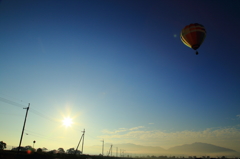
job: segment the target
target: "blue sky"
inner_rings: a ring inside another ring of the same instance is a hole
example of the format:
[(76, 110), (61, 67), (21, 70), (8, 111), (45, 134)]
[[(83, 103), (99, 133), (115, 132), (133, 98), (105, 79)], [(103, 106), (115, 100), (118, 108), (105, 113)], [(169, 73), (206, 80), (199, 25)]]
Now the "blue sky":
[[(5, 128), (1, 139), (10, 145), (18, 146), (20, 135), (25, 114), (25, 110), (21, 108), (31, 104), (26, 127), (28, 134), (24, 136), (22, 145), (31, 145), (33, 140), (37, 140), (36, 147), (46, 147), (50, 149), (56, 149), (60, 147), (68, 148), (76, 146), (82, 130), (86, 128), (86, 146), (100, 145), (103, 138), (110, 143), (130, 143), (167, 148), (178, 145), (200, 141), (230, 148), (240, 151), (239, 147), (240, 101), (240, 69), (239, 40), (240, 34), (237, 30), (240, 26), (239, 18), (240, 14), (238, 1), (197, 1), (179, 0), (147, 1), (96, 1), (30, 0), (1, 0), (0, 5), (0, 98), (1, 119), (0, 126)], [(179, 38), (180, 31), (187, 25), (196, 22), (205, 26), (208, 35), (198, 51), (200, 55), (196, 56), (194, 51), (186, 47)], [(68, 116), (73, 118), (74, 124), (69, 128), (62, 127), (61, 119)], [(7, 103), (4, 99), (21, 104), (21, 106)], [(87, 153), (91, 153), (90, 149), (86, 149)]]

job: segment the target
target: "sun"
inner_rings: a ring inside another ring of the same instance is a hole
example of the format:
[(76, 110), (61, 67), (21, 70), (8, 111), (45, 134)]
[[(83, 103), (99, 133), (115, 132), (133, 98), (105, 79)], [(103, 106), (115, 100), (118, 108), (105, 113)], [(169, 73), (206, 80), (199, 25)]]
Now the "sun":
[(72, 123), (72, 118), (68, 117), (65, 117), (62, 121), (62, 122), (65, 127), (70, 127), (71, 126), (73, 122)]

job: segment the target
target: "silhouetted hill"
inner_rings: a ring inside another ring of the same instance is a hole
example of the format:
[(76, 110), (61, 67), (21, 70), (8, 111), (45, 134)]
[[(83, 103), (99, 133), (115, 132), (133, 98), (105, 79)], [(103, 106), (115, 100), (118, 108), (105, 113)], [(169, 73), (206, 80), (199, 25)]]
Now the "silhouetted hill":
[(217, 146), (210, 144), (197, 142), (192, 144), (187, 144), (179, 146), (176, 146), (168, 149), (169, 154), (170, 153), (186, 155), (204, 155), (213, 156), (217, 155), (232, 156), (239, 155), (239, 152), (235, 151), (231, 149), (226, 148)]
[(168, 151), (177, 152), (198, 152), (207, 153), (224, 152), (237, 152), (235, 151), (234, 150), (221, 147), (210, 144), (197, 142), (192, 144), (187, 144), (180, 146), (176, 146), (168, 149)]

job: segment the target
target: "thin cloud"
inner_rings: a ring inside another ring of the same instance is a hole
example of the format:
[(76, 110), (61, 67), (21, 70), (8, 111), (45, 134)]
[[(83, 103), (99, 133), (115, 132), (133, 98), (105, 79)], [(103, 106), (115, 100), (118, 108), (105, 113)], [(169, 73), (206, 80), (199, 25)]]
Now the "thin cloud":
[(117, 134), (118, 133), (127, 131), (129, 129), (123, 128), (119, 128), (119, 129), (114, 131), (110, 131), (106, 129), (102, 130), (102, 133), (107, 134)]
[(129, 132), (130, 131), (134, 131), (145, 127), (143, 126), (137, 126), (139, 127), (134, 127), (129, 129), (125, 128), (120, 128), (116, 130), (112, 131), (106, 129), (102, 130), (102, 133), (107, 134), (116, 134), (128, 131)]
[(134, 127), (129, 129), (130, 131), (134, 130), (138, 130), (139, 129), (144, 128), (144, 126), (137, 126), (139, 127)]

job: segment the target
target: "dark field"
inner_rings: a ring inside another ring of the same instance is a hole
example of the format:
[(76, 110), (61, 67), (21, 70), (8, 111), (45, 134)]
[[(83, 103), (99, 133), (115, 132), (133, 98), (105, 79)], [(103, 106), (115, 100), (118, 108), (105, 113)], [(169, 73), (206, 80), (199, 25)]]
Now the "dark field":
[[(19, 153), (15, 151), (6, 150), (4, 151), (0, 151), (0, 159), (134, 159), (130, 157), (114, 157), (104, 156), (86, 155), (80, 155), (66, 154), (62, 154), (56, 153), (58, 154), (48, 153), (44, 153), (46, 152), (39, 153), (35, 152), (30, 154), (28, 154), (25, 152), (19, 152)], [(133, 158), (146, 159), (188, 159), (184, 157), (179, 157), (171, 156), (173, 157), (163, 156), (158, 156), (160, 157), (152, 156), (149, 156), (145, 157), (135, 157)], [(212, 158), (203, 156), (202, 158), (192, 157), (187, 158), (189, 159), (214, 159)], [(222, 156), (223, 157), (219, 157), (216, 159), (227, 159), (226, 157)], [(240, 159), (238, 158), (230, 158), (233, 159)]]
[[(35, 153), (28, 154), (25, 152), (19, 152), (19, 153), (15, 151), (6, 150), (4, 151), (0, 151), (0, 159), (118, 159), (116, 158), (121, 159), (121, 157), (115, 157), (99, 156), (81, 155), (66, 154), (62, 154), (56, 153), (58, 154), (46, 153), (39, 153), (35, 152)], [(126, 158), (123, 159), (131, 159), (126, 157)]]

